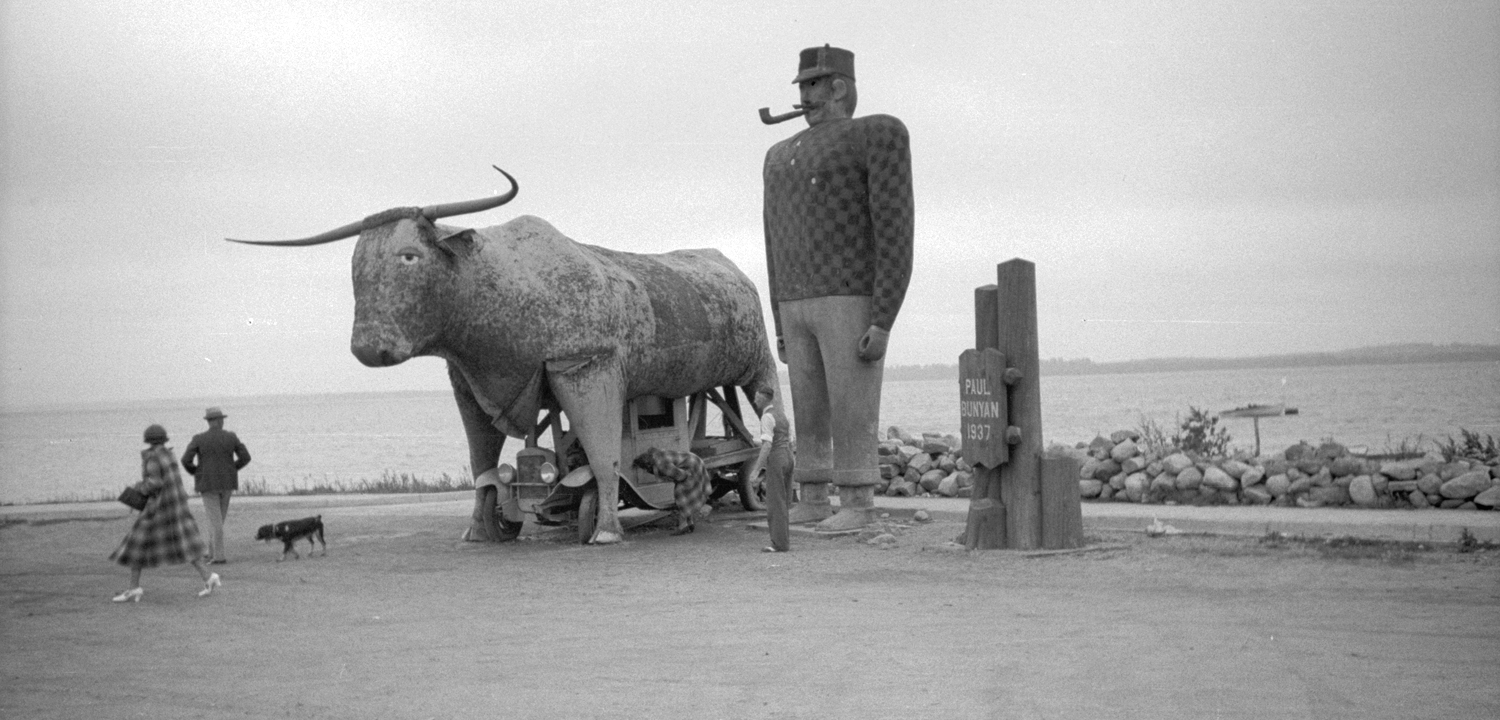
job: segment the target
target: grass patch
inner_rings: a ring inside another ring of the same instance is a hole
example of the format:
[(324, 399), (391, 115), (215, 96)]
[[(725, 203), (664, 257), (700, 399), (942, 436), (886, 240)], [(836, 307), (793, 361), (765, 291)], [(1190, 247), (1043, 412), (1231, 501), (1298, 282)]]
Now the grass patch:
[(448, 492), (475, 489), (472, 479), (456, 479), (446, 473), (430, 478), (423, 478), (407, 473), (394, 473), (386, 470), (378, 480), (363, 479), (351, 481), (315, 481), (305, 488), (296, 482), (285, 494), (290, 495), (353, 494), (407, 494)]
[(1328, 559), (1347, 560), (1370, 560), (1394, 564), (1413, 562), (1420, 555), (1448, 551), (1467, 553), (1492, 551), (1498, 549), (1495, 543), (1477, 540), (1465, 527), (1459, 543), (1443, 543), (1368, 539), (1349, 536), (1313, 537), (1272, 532), (1258, 539), (1257, 544), (1261, 547), (1275, 550), (1294, 549), (1308, 550)]

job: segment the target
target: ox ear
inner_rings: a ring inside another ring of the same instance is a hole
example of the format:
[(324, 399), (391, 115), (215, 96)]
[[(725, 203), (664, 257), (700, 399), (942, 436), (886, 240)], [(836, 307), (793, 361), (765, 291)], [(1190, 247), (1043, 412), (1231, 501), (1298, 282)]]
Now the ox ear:
[(450, 257), (467, 257), (474, 251), (475, 243), (474, 230), (470, 227), (439, 238), (435, 242), (437, 247)]

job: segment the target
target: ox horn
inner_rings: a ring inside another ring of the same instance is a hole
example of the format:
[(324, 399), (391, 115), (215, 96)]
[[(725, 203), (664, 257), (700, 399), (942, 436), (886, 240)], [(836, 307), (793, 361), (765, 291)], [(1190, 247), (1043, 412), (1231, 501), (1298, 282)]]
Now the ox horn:
[[(468, 201), (428, 206), (421, 209), (421, 214), (429, 220), (479, 212), (501, 206), (513, 199), (518, 193), (518, 182), (504, 170), (492, 165), (499, 172), (506, 177), (512, 186), (509, 192), (499, 196)], [(312, 237), (294, 240), (276, 241), (254, 241), (225, 238), (229, 241), (244, 244), (288, 247), (324, 244), (354, 236), (366, 230), (367, 218)]]

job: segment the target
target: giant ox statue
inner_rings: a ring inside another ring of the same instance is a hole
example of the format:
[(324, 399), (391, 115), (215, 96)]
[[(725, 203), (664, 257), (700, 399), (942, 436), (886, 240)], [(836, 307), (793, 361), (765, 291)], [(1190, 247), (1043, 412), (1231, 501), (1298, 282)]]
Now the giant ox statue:
[(682, 250), (656, 255), (621, 252), (575, 242), (538, 217), (522, 216), (494, 228), (456, 228), (435, 223), (439, 218), (497, 208), (516, 196), (518, 184), (502, 170), (513, 188), (502, 196), (424, 208), (396, 208), (308, 239), (235, 243), (292, 246), (320, 244), (359, 235), (352, 262), (356, 307), (350, 350), (365, 366), (388, 367), (422, 355), (444, 358), (468, 439), (472, 472), (477, 477), (495, 469), (507, 435), (524, 439), (543, 409), (561, 409), (581, 441), (599, 489), (599, 516), (592, 543), (612, 543), (623, 539), (617, 512), (623, 405), (628, 399), (648, 395), (678, 397), (715, 387), (777, 387), (776, 371), (756, 287), (735, 265), (715, 249)]

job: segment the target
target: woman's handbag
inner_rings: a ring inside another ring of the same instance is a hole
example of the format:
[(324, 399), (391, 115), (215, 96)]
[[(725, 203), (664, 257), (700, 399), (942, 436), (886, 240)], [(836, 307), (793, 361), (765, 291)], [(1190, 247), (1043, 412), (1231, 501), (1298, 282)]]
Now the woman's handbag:
[(118, 498), (120, 502), (138, 511), (143, 511), (148, 501), (148, 496), (142, 493), (133, 486), (127, 486), (122, 492)]

